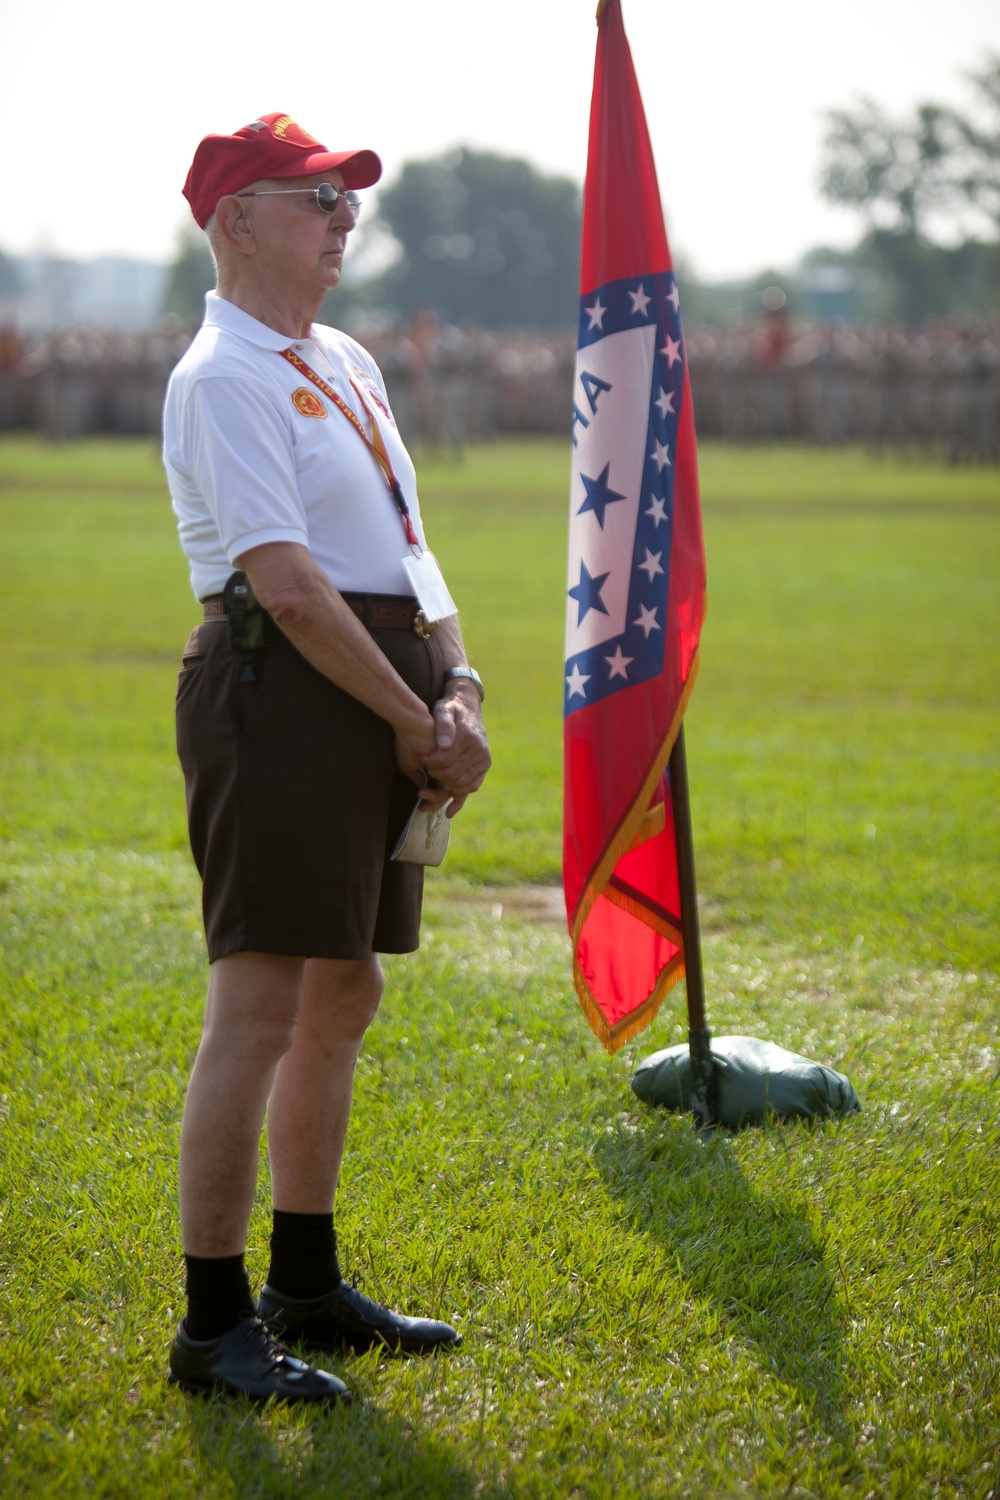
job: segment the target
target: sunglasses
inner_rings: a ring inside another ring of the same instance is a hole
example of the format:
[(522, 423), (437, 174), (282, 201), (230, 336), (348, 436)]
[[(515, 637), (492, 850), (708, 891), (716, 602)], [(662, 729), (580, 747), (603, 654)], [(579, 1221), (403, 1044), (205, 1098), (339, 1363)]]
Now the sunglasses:
[(315, 188), (303, 189), (261, 190), (251, 190), (239, 193), (234, 196), (264, 196), (298, 194), (306, 194), (313, 197), (318, 207), (327, 214), (333, 213), (341, 199), (346, 203), (354, 218), (357, 218), (361, 205), (361, 200), (355, 192), (350, 190), (339, 190), (324, 181)]

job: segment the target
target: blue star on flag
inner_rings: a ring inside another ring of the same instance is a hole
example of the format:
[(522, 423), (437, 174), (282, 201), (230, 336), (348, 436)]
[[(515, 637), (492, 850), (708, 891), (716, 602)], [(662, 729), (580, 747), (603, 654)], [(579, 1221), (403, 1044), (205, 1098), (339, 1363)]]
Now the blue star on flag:
[(581, 561), (580, 582), (568, 591), (570, 597), (578, 602), (578, 627), (582, 622), (589, 610), (595, 610), (605, 614), (609, 612), (601, 597), (601, 590), (611, 572), (607, 572), (594, 576), (590, 575), (585, 562)]
[(582, 514), (586, 511), (593, 510), (603, 531), (606, 507), (613, 502), (624, 500), (626, 496), (611, 489), (608, 481), (610, 466), (610, 460), (595, 480), (581, 473), (580, 477), (586, 490), (586, 497), (577, 514)]

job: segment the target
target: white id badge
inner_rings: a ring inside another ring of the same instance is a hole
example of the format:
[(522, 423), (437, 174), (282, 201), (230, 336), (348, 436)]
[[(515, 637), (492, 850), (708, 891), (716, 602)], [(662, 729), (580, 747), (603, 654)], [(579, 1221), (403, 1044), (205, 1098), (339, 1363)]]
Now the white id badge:
[(413, 593), (417, 599), (426, 621), (432, 623), (457, 613), (457, 608), (449, 592), (438, 563), (432, 553), (425, 549), (419, 557), (411, 553), (403, 557), (402, 562), (409, 578)]

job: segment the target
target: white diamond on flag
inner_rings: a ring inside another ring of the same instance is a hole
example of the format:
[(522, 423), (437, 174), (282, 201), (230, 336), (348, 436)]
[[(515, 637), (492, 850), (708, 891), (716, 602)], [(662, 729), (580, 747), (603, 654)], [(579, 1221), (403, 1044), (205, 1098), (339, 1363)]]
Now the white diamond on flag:
[[(652, 324), (611, 334), (578, 351), (574, 392), (574, 456), (570, 501), (569, 576), (577, 581), (583, 564), (590, 576), (609, 573), (601, 595), (607, 614), (591, 609), (581, 616), (575, 608), (567, 612), (566, 658), (621, 636), (627, 625), (631, 568), (644, 467), (643, 456), (649, 417), (650, 394), (657, 328)], [(600, 503), (611, 492), (615, 500)]]
[[(684, 384), (683, 343), (675, 307), (673, 274), (661, 271), (640, 280), (607, 282), (581, 300), (573, 405), (568, 586), (565, 646), (566, 676), (565, 713), (572, 713), (657, 676), (662, 671), (672, 517), (673, 463)], [(639, 312), (650, 321), (636, 324)]]

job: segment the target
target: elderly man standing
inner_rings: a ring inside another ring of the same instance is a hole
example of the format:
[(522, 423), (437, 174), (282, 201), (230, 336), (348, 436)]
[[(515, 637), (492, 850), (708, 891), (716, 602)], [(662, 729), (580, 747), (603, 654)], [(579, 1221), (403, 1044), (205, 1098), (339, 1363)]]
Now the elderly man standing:
[[(359, 204), (355, 190), (378, 181), (381, 165), (372, 151), (329, 151), (286, 115), (275, 113), (199, 144), (184, 190), (196, 220), (207, 231), (219, 273), (202, 328), (171, 378), (165, 408), (164, 458), (181, 541), (205, 618), (188, 641), (178, 685), (177, 732), (193, 853), (201, 875), (210, 972), (204, 1030), (187, 1094), (181, 1138), (180, 1196), (189, 1306), (170, 1350), (171, 1377), (187, 1389), (221, 1389), (289, 1400), (328, 1401), (348, 1394), (339, 1379), (287, 1353), (276, 1334), (314, 1350), (382, 1347), (411, 1354), (456, 1346), (459, 1334), (446, 1323), (403, 1316), (371, 1300), (341, 1278), (332, 1211), (360, 1043), (382, 997), (379, 952), (411, 952), (418, 943), (423, 867), (389, 857), (417, 797), (452, 816), (483, 780), (491, 760), (481, 717), (482, 684), (467, 661), (452, 601), (424, 539), (412, 465), (396, 428), (379, 371), (364, 349), (339, 331), (313, 323), (326, 294), (337, 286)], [(266, 1113), (274, 1210), (268, 1282), (254, 1304), (243, 1258)]]

